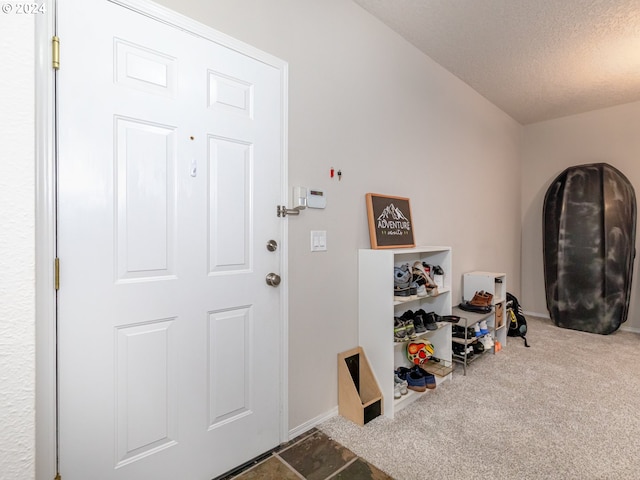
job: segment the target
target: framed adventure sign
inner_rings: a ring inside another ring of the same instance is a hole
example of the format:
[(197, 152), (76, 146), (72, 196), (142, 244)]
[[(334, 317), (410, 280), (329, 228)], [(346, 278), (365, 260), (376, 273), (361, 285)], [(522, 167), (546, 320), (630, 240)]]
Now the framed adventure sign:
[(409, 199), (407, 198), (383, 195), (371, 193), (367, 193), (366, 198), (370, 237), (371, 244), (371, 248), (376, 249), (411, 247), (415, 247), (415, 244)]

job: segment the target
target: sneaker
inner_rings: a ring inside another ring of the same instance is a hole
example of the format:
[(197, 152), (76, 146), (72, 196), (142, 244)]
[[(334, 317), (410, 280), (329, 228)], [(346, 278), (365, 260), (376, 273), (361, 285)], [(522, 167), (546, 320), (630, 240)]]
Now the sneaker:
[(468, 345), (460, 344), (452, 341), (452, 352), (454, 356), (470, 359), (474, 356), (474, 350), (472, 345)]
[(473, 327), (468, 327), (466, 328), (459, 325), (452, 325), (452, 336), (457, 338), (470, 339), (475, 337), (475, 332)]
[(433, 266), (423, 262), (422, 263), (423, 268), (427, 276), (428, 284), (427, 288), (430, 296), (438, 296), (438, 284), (434, 281), (433, 276), (434, 271)]
[(434, 375), (428, 372), (417, 365), (416, 365), (411, 368), (411, 371), (423, 377), (425, 381), (426, 388), (431, 389), (436, 389), (436, 380)]
[(404, 264), (399, 267), (394, 267), (394, 300), (397, 301), (403, 302), (411, 300), (411, 292), (410, 285), (412, 277), (408, 264)]
[(410, 299), (412, 300), (416, 300), (418, 297), (418, 293), (417, 295), (418, 290), (418, 286), (416, 282), (412, 281), (411, 280), (409, 290), (410, 288)]
[(404, 319), (404, 323), (406, 334), (409, 339), (414, 339), (417, 337), (416, 332), (414, 327), (413, 318), (405, 320)]
[(489, 333), (489, 328), (488, 330), (487, 322), (484, 320), (482, 320), (479, 325), (480, 331), (482, 335), (485, 335)]
[(398, 319), (403, 322), (405, 329), (406, 334), (408, 338), (412, 339), (416, 338), (416, 332), (414, 324), (414, 314), (412, 310), (408, 310), (402, 314)]
[(423, 316), (421, 315), (414, 315), (413, 317), (413, 321), (414, 329), (416, 333), (423, 333), (427, 331), (427, 329), (424, 323)]
[(444, 288), (444, 272), (441, 266), (437, 265), (431, 269), (431, 274), (434, 280), (434, 281), (439, 288)]
[(474, 328), (474, 335), (475, 337), (479, 337), (483, 335), (482, 334), (480, 330), (480, 327), (478, 323), (476, 323), (473, 328)]
[(418, 373), (412, 368), (402, 367), (398, 367), (396, 374), (400, 380), (403, 380), (407, 382), (407, 388), (416, 392), (424, 392), (427, 388), (427, 383), (423, 376)]
[(456, 342), (452, 342), (452, 352), (454, 355), (463, 357), (465, 353), (465, 346), (462, 344)]
[(401, 398), (402, 395), (400, 389), (400, 387), (397, 383), (394, 388), (394, 399), (398, 399)]
[(480, 341), (472, 343), (474, 354), (479, 354), (483, 353), (485, 349), (484, 344)]
[(403, 342), (409, 339), (406, 332), (406, 328), (403, 320), (397, 317), (394, 317), (394, 342)]
[(425, 296), (434, 296), (438, 294), (437, 287), (435, 283), (429, 274), (425, 266), (422, 262), (417, 261), (413, 264), (412, 271), (417, 283), (422, 284), (425, 288)]
[(401, 379), (397, 374), (394, 374), (394, 378), (395, 388), (399, 390), (400, 394), (401, 395), (405, 395), (408, 393), (407, 386), (408, 388), (408, 383), (404, 380)]
[(414, 323), (415, 321), (415, 317), (420, 317), (422, 323), (427, 330), (437, 330), (438, 327), (436, 321), (437, 318), (434, 312), (427, 313), (422, 309), (415, 312)]
[(424, 377), (418, 373), (411, 369), (404, 367), (399, 367), (396, 371), (397, 376), (402, 380), (405, 380), (407, 383), (407, 388), (414, 391), (421, 392), (426, 391), (426, 381)]
[(492, 335), (487, 335), (483, 337), (479, 340), (483, 343), (485, 351), (486, 350), (490, 349), (494, 346), (494, 342), (492, 337), (490, 336)]
[(406, 379), (408, 384), (407, 388), (414, 391), (420, 392), (424, 392), (427, 388), (426, 379), (418, 373), (412, 371), (406, 375)]
[(428, 282), (424, 273), (424, 271), (416, 268), (416, 264), (419, 264), (419, 262), (415, 262), (412, 271), (412, 284), (415, 285), (417, 297), (424, 297), (428, 296), (428, 292), (426, 286)]

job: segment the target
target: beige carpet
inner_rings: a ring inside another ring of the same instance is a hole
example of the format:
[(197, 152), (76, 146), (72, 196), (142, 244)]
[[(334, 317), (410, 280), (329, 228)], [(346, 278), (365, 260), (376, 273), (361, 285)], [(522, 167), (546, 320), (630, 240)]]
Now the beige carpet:
[(397, 414), (393, 421), (380, 416), (362, 428), (339, 416), (324, 422), (319, 429), (398, 480), (497, 479), (640, 479), (640, 335), (621, 331), (605, 336), (557, 328), (550, 320), (528, 316), (530, 348), (525, 348), (521, 338), (509, 338), (506, 347), (496, 355), (486, 354), (470, 365), (465, 378), (460, 365), (454, 372), (453, 380), (443, 384)]

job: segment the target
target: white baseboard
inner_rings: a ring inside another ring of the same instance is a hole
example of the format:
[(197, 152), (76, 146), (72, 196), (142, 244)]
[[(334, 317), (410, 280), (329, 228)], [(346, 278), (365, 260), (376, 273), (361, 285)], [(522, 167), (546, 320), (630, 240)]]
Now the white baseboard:
[[(640, 328), (636, 327), (624, 326), (620, 326), (619, 330), (627, 332), (636, 333), (640, 333)], [(550, 319), (550, 317), (548, 313), (542, 314), (544, 313), (539, 313), (527, 311), (525, 311), (524, 314), (527, 315), (549, 319)]]
[(640, 333), (640, 328), (636, 327), (625, 326), (621, 326), (620, 329), (622, 331), (634, 333)]
[(541, 313), (528, 311), (523, 311), (526, 317), (526, 315), (543, 318), (550, 319), (550, 317), (548, 313)]
[(306, 422), (290, 430), (289, 431), (289, 439), (293, 439), (302, 434), (331, 418), (338, 415), (338, 408), (337, 406), (325, 413), (313, 418)]

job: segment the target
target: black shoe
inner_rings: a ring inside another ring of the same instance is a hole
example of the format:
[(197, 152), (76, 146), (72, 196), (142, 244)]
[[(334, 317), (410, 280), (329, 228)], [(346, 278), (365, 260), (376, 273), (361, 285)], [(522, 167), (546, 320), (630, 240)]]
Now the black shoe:
[(423, 309), (421, 309), (415, 312), (414, 321), (415, 323), (415, 318), (419, 317), (426, 330), (437, 330), (438, 326), (437, 325), (437, 315), (433, 312), (426, 313)]
[(465, 327), (464, 327), (457, 325), (452, 325), (452, 336), (458, 338), (475, 339), (475, 332), (474, 328), (470, 327), (467, 328), (466, 337), (465, 336)]
[(433, 312), (430, 312), (426, 314), (426, 318), (425, 327), (429, 330), (437, 330), (438, 328), (437, 321), (439, 320), (439, 316)]
[(424, 323), (423, 316), (419, 314), (415, 313), (413, 317), (413, 321), (414, 329), (416, 333), (422, 333), (427, 331), (427, 329)]
[(457, 356), (462, 357), (464, 357), (466, 347), (465, 345), (453, 342), (452, 345), (452, 353)]
[(405, 327), (408, 337), (412, 339), (416, 338), (416, 333), (420, 333), (415, 328), (413, 318), (414, 320), (414, 314), (412, 310), (408, 310), (402, 314), (399, 318), (403, 323)]

